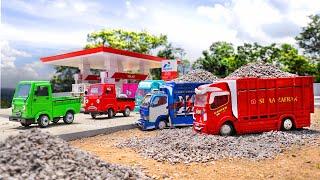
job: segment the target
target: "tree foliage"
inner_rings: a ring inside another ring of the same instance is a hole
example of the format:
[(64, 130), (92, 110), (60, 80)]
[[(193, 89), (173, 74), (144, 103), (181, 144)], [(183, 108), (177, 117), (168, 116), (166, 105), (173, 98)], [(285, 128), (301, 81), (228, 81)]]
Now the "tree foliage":
[(264, 46), (260, 45), (257, 43), (249, 44), (251, 43), (245, 43), (242, 45), (235, 48), (231, 43), (223, 42), (215, 42), (210, 46), (209, 50), (203, 51), (202, 55), (193, 65), (193, 67), (199, 67), (211, 72), (216, 75), (223, 78), (238, 68), (248, 63), (257, 61), (274, 64), (282, 69), (282, 70), (300, 75), (311, 75), (315, 73), (315, 68), (309, 61), (307, 57), (298, 54), (298, 50), (289, 44), (281, 44), (283, 45), (272, 44)]
[(57, 92), (70, 92), (72, 89), (72, 84), (74, 84), (74, 74), (76, 74), (80, 72), (78, 68), (73, 67), (59, 66), (55, 66), (56, 73), (50, 81), (52, 83), (54, 91)]
[(95, 32), (88, 34), (87, 39), (87, 44), (85, 48), (90, 48), (102, 46), (109, 46), (113, 48), (121, 49), (141, 53), (150, 54), (150, 51), (155, 49), (166, 44), (167, 42), (167, 36), (162, 34), (158, 36), (149, 33), (145, 31), (138, 32), (121, 30), (122, 29), (103, 29), (103, 30)]

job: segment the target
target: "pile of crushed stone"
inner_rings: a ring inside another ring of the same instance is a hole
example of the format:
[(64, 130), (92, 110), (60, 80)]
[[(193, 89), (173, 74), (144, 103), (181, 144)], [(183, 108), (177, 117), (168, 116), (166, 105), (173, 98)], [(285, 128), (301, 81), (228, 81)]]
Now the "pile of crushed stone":
[(233, 136), (227, 137), (215, 135), (206, 135), (193, 132), (192, 128), (184, 128), (182, 129), (167, 129), (160, 131), (153, 137), (141, 138), (135, 137), (118, 143), (116, 146), (120, 148), (131, 148), (140, 154), (145, 157), (152, 158), (158, 161), (164, 161), (172, 163), (186, 163), (197, 162), (204, 163), (221, 159), (244, 158), (252, 160), (258, 160), (271, 158), (294, 145), (302, 145), (306, 144), (320, 146), (320, 132), (313, 130), (289, 131), (285, 132), (279, 131), (273, 131), (260, 134), (254, 134), (239, 136)]
[(68, 143), (61, 139), (36, 129), (32, 129), (23, 132), (16, 136), (8, 137), (5, 141), (0, 143), (0, 179), (79, 179), (151, 179), (140, 170), (139, 170), (105, 162), (90, 154), (72, 147)]
[(250, 63), (239, 68), (225, 78), (225, 79), (229, 79), (243, 77), (253, 77), (264, 78), (283, 77), (293, 77), (297, 76), (297, 75), (282, 71), (278, 67), (274, 66), (273, 65), (268, 63), (263, 63), (259, 62), (257, 63)]
[(215, 76), (211, 73), (202, 69), (195, 69), (197, 70), (193, 70), (182, 76), (173, 80), (173, 81), (178, 83), (191, 82), (201, 82), (199, 83), (206, 82), (210, 83), (219, 79)]

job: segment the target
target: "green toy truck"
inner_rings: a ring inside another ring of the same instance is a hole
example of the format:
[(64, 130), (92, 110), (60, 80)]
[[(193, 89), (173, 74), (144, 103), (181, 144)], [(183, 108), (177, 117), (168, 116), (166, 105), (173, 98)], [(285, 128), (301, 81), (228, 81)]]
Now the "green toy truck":
[(52, 87), (49, 81), (21, 81), (17, 86), (15, 92), (12, 102), (12, 114), (9, 118), (10, 121), (15, 121), (20, 122), (22, 126), (28, 127), (32, 124), (37, 124), (41, 127), (47, 127), (50, 122), (57, 123), (62, 117), (65, 124), (70, 124), (74, 121), (74, 114), (79, 113), (81, 104), (80, 98), (76, 98), (71, 96), (56, 97), (52, 92)]

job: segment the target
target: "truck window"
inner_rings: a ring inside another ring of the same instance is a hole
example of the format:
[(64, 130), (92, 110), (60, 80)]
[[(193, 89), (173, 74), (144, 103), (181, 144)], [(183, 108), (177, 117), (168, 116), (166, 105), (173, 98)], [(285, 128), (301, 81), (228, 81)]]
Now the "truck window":
[(17, 91), (15, 95), (15, 97), (21, 97), (25, 98), (28, 97), (31, 85), (29, 84), (20, 84), (17, 89)]
[(195, 97), (195, 106), (201, 107), (205, 107), (205, 106), (207, 102), (207, 94), (197, 94)]
[(37, 89), (37, 93), (36, 91), (37, 94), (35, 95), (40, 96), (49, 96), (48, 89), (48, 87), (46, 86), (38, 86)]
[(151, 95), (146, 95), (143, 100), (141, 105), (144, 106), (148, 106), (151, 98)]
[(101, 89), (101, 87), (99, 86), (94, 86), (90, 88), (88, 94), (89, 95), (101, 95), (102, 94)]
[(154, 107), (166, 104), (167, 102), (167, 97), (165, 96), (158, 96), (154, 98), (153, 103), (152, 103)]
[(210, 104), (211, 109), (214, 109), (219, 107), (227, 103), (228, 101), (228, 95), (223, 95), (221, 96), (215, 96), (214, 99), (213, 103)]

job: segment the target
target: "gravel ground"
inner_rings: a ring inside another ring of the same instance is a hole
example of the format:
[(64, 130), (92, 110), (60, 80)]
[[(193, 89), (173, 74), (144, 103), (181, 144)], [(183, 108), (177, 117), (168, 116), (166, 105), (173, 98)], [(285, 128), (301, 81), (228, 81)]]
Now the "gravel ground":
[(207, 71), (200, 69), (195, 69), (197, 70), (193, 70), (182, 76), (178, 78), (173, 80), (175, 82), (212, 82), (218, 80), (218, 77), (215, 76), (211, 73)]
[(294, 145), (306, 145), (304, 144), (319, 146), (320, 148), (320, 144), (317, 140), (320, 136), (320, 131), (307, 130), (284, 132), (279, 131), (267, 132), (260, 134), (254, 134), (250, 135), (225, 137), (212, 135), (203, 135), (192, 132), (192, 128), (184, 128), (182, 129), (168, 129), (159, 131), (157, 135), (153, 137), (143, 138), (135, 137), (118, 143), (116, 146), (120, 148), (128, 147), (133, 149), (143, 156), (146, 157), (152, 158), (158, 161), (166, 161), (172, 163), (176, 163), (180, 162), (184, 163), (199, 162), (203, 163), (226, 158), (247, 158), (253, 160), (258, 160), (272, 158), (286, 149)]
[(263, 78), (282, 77), (290, 77), (297, 76), (297, 75), (286, 72), (283, 71), (276, 67), (272, 65), (271, 64), (258, 62), (259, 63), (250, 63), (241, 67), (240, 68), (236, 70), (224, 79), (229, 79), (241, 77), (258, 77)]
[(66, 142), (61, 139), (42, 132), (36, 129), (25, 131), (16, 136), (10, 136), (2, 143), (0, 143), (0, 179), (150, 179), (149, 177), (139, 170), (105, 162), (90, 154), (72, 147)]

